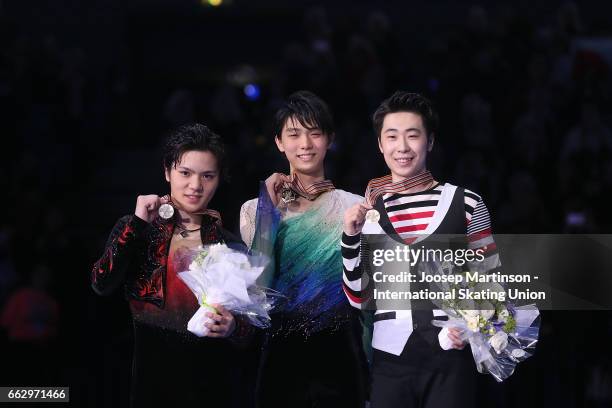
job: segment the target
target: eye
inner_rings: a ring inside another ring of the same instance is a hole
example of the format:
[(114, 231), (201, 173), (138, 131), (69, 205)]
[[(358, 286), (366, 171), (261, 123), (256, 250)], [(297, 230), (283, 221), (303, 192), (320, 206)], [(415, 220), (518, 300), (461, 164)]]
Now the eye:
[(322, 134), (318, 132), (314, 132), (316, 133), (311, 133), (311, 136), (317, 138), (322, 136)]
[(186, 177), (190, 176), (189, 175), (189, 172), (184, 170), (179, 171), (180, 174)]
[(211, 174), (208, 174), (204, 175), (204, 178), (207, 180), (212, 180), (217, 176), (212, 174)]
[(394, 134), (389, 134), (385, 137), (390, 140), (394, 140), (398, 137)]

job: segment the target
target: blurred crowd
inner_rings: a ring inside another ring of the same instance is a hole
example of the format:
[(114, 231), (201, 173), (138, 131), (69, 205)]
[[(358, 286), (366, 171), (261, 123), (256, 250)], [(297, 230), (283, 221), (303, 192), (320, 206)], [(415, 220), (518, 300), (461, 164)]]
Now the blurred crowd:
[[(258, 11), (257, 17), (278, 25), (276, 32), (264, 23), (259, 30), (235, 29), (245, 17), (238, 0), (223, 10), (206, 10), (188, 18), (179, 13), (142, 18), (133, 10), (124, 10), (112, 58), (100, 66), (93, 44), (44, 29), (31, 29), (7, 3), (0, 3), (0, 103), (3, 155), (0, 167), (5, 213), (0, 222), (0, 347), (12, 358), (2, 371), (0, 385), (71, 385), (74, 395), (92, 406), (119, 406), (127, 395), (130, 348), (129, 314), (120, 294), (109, 299), (95, 297), (89, 287), (89, 271), (116, 217), (133, 211), (137, 194), (165, 193), (159, 148), (168, 129), (195, 120), (206, 124), (226, 139), (231, 160), (231, 183), (222, 186), (212, 205), (223, 213), (225, 225), (236, 231), (240, 204), (256, 195), (259, 181), (276, 171), (287, 171), (287, 164), (273, 145), (272, 114), (283, 98), (295, 90), (310, 89), (329, 103), (336, 120), (336, 139), (329, 155), (327, 174), (338, 187), (362, 195), (368, 180), (386, 173), (370, 121), (376, 105), (398, 88), (423, 93), (436, 103), (442, 119), (430, 166), (435, 178), (470, 188), (483, 196), (492, 214), (494, 233), (610, 233), (612, 224), (605, 198), (612, 185), (612, 27), (604, 22), (611, 6), (567, 2), (550, 4), (546, 12), (506, 4), (453, 6), (439, 14), (400, 2), (376, 10), (374, 4), (311, 7)], [(593, 352), (612, 338), (612, 325), (609, 313), (579, 315), (587, 328), (597, 325), (599, 335), (593, 344), (582, 335), (560, 336), (566, 317), (552, 312), (543, 327), (541, 356), (509, 382), (500, 406), (526, 405), (513, 391), (524, 389), (536, 394), (534, 406), (612, 406), (612, 360), (609, 353)], [(159, 43), (148, 43), (148, 30), (157, 30), (151, 21), (168, 20), (166, 31), (185, 24), (214, 25), (214, 37), (198, 38), (181, 31), (166, 41), (181, 41), (185, 59), (154, 52), (173, 47), (151, 34)], [(231, 48), (243, 38), (253, 49)]]

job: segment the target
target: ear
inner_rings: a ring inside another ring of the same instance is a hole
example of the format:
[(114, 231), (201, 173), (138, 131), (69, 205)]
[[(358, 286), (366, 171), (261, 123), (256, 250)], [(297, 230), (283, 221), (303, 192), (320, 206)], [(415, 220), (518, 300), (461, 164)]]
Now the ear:
[(433, 148), (435, 140), (435, 136), (436, 135), (432, 134), (428, 137), (428, 152), (431, 152)]
[(276, 137), (275, 135), (275, 140), (277, 147), (279, 150), (279, 151), (284, 153), (285, 151), (285, 149), (282, 143), (282, 142), (281, 138), (277, 135)]
[(166, 169), (164, 171), (166, 181), (169, 182), (170, 182), (170, 170)]
[(378, 144), (379, 150), (381, 154), (384, 154), (382, 145), (381, 140), (381, 139), (379, 136), (378, 140)]

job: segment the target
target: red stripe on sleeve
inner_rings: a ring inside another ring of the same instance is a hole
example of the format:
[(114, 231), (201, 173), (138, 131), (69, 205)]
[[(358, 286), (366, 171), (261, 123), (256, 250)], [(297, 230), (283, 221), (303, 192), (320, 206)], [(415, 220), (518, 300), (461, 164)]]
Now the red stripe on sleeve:
[(343, 289), (348, 298), (352, 301), (360, 304), (366, 301), (368, 299), (358, 297), (350, 293), (350, 289), (348, 288), (344, 282), (343, 283)]
[(468, 242), (474, 242), (487, 237), (491, 235), (492, 233), (491, 229), (489, 228), (471, 234), (467, 236)]

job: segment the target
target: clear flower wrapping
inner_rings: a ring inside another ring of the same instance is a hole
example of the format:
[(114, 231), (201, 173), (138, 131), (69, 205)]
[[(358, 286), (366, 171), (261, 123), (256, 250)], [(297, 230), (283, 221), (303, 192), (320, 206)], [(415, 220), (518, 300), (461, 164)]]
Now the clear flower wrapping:
[(191, 250), (186, 254), (191, 260), (188, 270), (180, 272), (178, 276), (189, 287), (196, 297), (200, 306), (198, 310), (189, 321), (187, 327), (189, 331), (200, 337), (206, 336), (209, 330), (204, 324), (212, 321), (205, 313), (214, 310), (213, 304), (221, 305), (233, 314), (239, 314), (244, 316), (255, 326), (262, 328), (269, 327), (270, 321), (269, 311), (273, 308), (274, 295), (271, 290), (256, 285), (256, 281), (263, 271), (268, 261), (267, 257), (249, 255), (230, 248), (222, 243), (213, 245), (201, 246), (196, 250)]
[[(539, 337), (540, 315), (538, 308), (535, 304), (517, 306), (510, 301), (489, 300), (436, 300), (432, 301), (450, 317), (447, 321), (435, 320), (431, 321), (434, 326), (445, 328), (455, 327), (462, 331), (462, 338), (469, 343), (479, 373), (489, 373), (500, 383), (512, 375), (518, 363), (532, 356)], [(439, 282), (432, 284), (434, 291), (453, 291), (457, 292), (461, 289), (466, 290), (481, 291), (485, 289), (491, 291), (505, 291), (504, 287), (496, 283), (477, 284), (473, 286), (464, 280), (463, 283), (445, 282)], [(444, 274), (455, 273), (453, 265), (446, 265), (436, 262), (429, 262), (422, 265), (424, 272), (430, 274)]]

